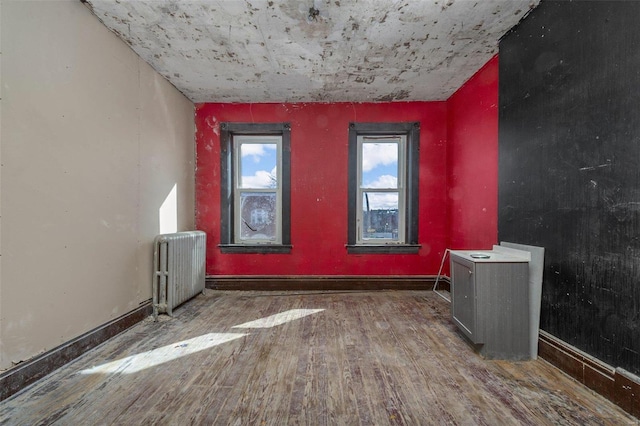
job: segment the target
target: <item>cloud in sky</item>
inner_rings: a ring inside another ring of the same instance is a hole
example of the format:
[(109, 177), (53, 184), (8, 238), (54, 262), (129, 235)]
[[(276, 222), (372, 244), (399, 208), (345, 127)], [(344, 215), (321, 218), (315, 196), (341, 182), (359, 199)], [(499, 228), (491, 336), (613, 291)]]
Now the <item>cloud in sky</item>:
[(277, 148), (277, 144), (252, 143), (244, 143), (241, 147), (241, 156), (243, 157), (252, 156), (254, 162), (259, 163), (262, 157), (268, 154), (267, 150), (271, 150), (275, 151)]
[(242, 175), (242, 188), (275, 188), (277, 180), (277, 167), (274, 167), (270, 172), (263, 170), (259, 170), (254, 173), (254, 175), (246, 176)]
[(375, 181), (371, 182), (365, 182), (364, 187), (367, 188), (386, 188), (388, 189), (397, 188), (397, 177), (389, 175), (380, 175)]
[[(376, 210), (389, 209), (394, 210), (399, 208), (399, 200), (397, 192), (389, 192), (391, 193), (383, 192), (368, 192), (369, 206), (370, 210)], [(366, 203), (363, 207), (366, 211)]]
[(362, 166), (363, 172), (368, 172), (380, 165), (388, 165), (397, 164), (398, 158), (398, 143), (364, 143), (362, 146)]

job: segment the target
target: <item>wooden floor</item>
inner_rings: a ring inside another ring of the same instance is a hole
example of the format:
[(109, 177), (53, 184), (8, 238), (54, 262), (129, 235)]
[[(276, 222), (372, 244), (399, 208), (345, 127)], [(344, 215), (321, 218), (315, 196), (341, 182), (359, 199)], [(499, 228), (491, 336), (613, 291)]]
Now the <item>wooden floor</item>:
[(403, 291), (386, 292), (294, 293), (216, 292), (208, 289), (206, 295), (201, 295), (177, 310), (175, 319), (163, 318), (158, 322), (146, 320), (0, 404), (0, 425), (60, 424), (65, 425), (217, 424), (250, 425), (424, 425), (434, 424), (479, 425), (637, 424), (637, 420), (541, 360), (523, 362), (485, 361), (475, 354), (449, 320), (449, 305), (433, 292)]

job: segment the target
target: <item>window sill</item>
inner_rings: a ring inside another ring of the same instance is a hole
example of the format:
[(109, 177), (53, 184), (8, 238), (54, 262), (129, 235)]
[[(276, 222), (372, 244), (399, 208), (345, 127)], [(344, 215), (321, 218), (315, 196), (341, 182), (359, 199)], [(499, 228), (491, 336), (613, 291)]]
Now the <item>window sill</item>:
[(251, 245), (247, 244), (221, 244), (217, 246), (220, 248), (221, 253), (230, 254), (289, 254), (292, 249), (292, 245), (266, 244), (255, 244)]
[(417, 254), (422, 245), (396, 244), (370, 245), (361, 244), (363, 245), (346, 245), (348, 254)]

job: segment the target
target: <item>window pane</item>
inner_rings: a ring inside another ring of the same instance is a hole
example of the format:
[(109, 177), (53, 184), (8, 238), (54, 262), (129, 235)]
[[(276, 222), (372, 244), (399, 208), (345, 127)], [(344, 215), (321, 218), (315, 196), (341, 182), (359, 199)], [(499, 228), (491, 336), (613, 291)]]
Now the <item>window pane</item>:
[(277, 188), (277, 144), (267, 143), (242, 143), (240, 146), (240, 177), (239, 188)]
[(363, 192), (363, 207), (362, 218), (363, 220), (362, 233), (362, 239), (385, 239), (398, 241), (398, 220), (399, 196), (398, 192), (368, 192)]
[(240, 225), (241, 233), (240, 238), (244, 240), (262, 240), (275, 241), (277, 233), (277, 212), (276, 193), (267, 193), (261, 192), (259, 193), (245, 192), (240, 193)]
[(378, 188), (393, 189), (398, 188), (398, 143), (390, 141), (363, 142), (362, 147), (362, 165), (361, 188)]

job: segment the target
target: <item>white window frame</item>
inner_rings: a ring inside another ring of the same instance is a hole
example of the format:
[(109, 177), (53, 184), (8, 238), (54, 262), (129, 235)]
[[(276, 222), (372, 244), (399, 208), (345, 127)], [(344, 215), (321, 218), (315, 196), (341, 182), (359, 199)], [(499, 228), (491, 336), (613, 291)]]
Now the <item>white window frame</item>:
[[(357, 135), (357, 177), (356, 222), (357, 244), (373, 244), (377, 245), (382, 244), (405, 244), (406, 190), (405, 176), (406, 166), (406, 149), (407, 137), (403, 134), (390, 134), (386, 135)], [(363, 215), (364, 209), (363, 201), (365, 193), (398, 193), (398, 217), (397, 230), (398, 234), (397, 239), (389, 238), (364, 238), (364, 219)], [(397, 143), (397, 147), (398, 151), (397, 156), (397, 188), (373, 188), (365, 187), (362, 181), (363, 170), (363, 145), (367, 143)]]
[[(283, 144), (281, 135), (233, 135), (233, 157), (235, 174), (233, 187), (234, 211), (235, 218), (234, 223), (234, 240), (236, 244), (282, 244), (282, 148)], [(276, 194), (276, 234), (275, 239), (242, 238), (242, 225), (246, 226), (242, 216), (242, 210), (241, 201), (243, 193), (272, 193)], [(247, 144), (253, 144), (276, 145), (276, 179), (277, 183), (276, 188), (241, 188), (242, 166), (241, 146)]]

